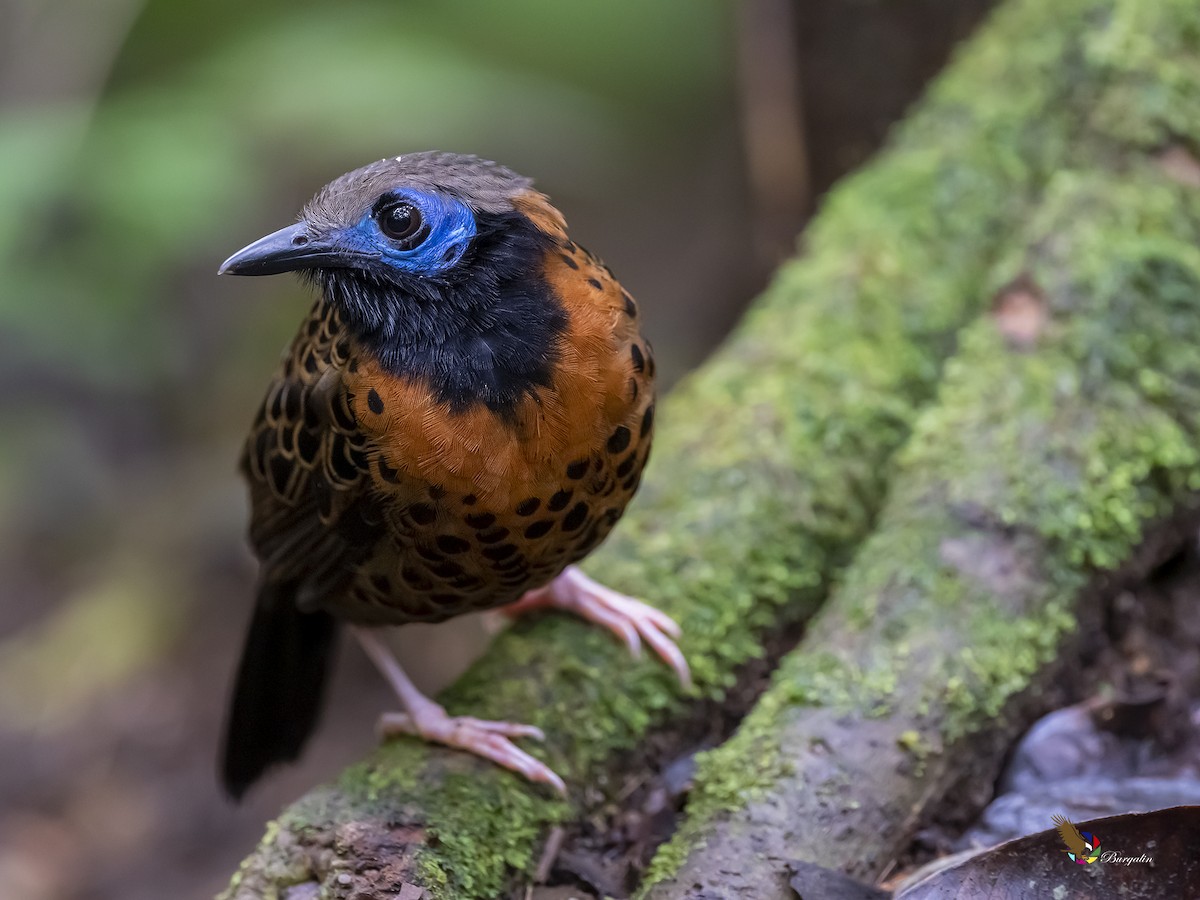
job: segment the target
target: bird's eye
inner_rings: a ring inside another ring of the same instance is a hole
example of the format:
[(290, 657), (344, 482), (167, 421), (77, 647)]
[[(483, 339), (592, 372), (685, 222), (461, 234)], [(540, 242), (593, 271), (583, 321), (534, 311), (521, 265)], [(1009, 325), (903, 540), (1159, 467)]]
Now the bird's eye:
[(403, 245), (408, 249), (416, 246), (429, 234), (419, 209), (410, 203), (402, 202), (385, 208), (379, 211), (376, 218), (382, 232), (386, 237)]

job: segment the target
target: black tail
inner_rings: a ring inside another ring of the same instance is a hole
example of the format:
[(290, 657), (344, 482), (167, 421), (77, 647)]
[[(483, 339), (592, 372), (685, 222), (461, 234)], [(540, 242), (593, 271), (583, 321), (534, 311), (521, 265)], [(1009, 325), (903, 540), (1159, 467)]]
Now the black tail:
[(295, 605), (296, 583), (262, 585), (243, 649), (226, 726), (221, 761), (221, 779), (229, 794), (237, 800), (271, 765), (296, 760), (318, 719), (337, 634), (337, 621), (326, 612), (300, 612)]

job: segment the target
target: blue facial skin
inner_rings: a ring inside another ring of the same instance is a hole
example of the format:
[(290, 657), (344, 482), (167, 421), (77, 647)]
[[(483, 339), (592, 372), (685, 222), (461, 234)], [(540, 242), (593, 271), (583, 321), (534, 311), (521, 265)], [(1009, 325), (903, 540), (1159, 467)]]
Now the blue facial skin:
[[(476, 235), (476, 220), (471, 210), (461, 201), (444, 195), (407, 190), (391, 193), (388, 200), (380, 203), (354, 226), (338, 234), (335, 240), (347, 249), (375, 259), (406, 274), (424, 276), (437, 275), (453, 268), (459, 261)], [(382, 232), (375, 217), (376, 211), (400, 202), (408, 202), (419, 210), (429, 230), (428, 236), (417, 246), (411, 249), (402, 249)]]
[[(542, 276), (544, 258), (554, 241), (518, 210), (476, 213), (465, 203), (433, 190), (397, 187), (378, 199), (358, 221), (321, 238), (340, 252), (341, 264), (311, 270), (326, 298), (340, 309), (349, 327), (388, 373), (397, 377), (423, 379), (452, 413), (461, 412), (480, 403), (504, 419), (513, 415), (520, 401), (550, 383), (559, 340), (568, 325), (567, 311)], [(419, 210), (424, 224), (413, 237), (399, 242), (383, 233), (378, 220), (397, 203), (407, 203)]]

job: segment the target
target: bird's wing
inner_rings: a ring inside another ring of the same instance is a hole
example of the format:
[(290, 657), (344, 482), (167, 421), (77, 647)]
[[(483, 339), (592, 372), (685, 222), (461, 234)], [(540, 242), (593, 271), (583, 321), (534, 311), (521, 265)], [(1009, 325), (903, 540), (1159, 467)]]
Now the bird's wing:
[(299, 598), (302, 605), (339, 586), (384, 533), (366, 475), (370, 439), (358, 428), (341, 375), (355, 349), (344, 337), (335, 312), (320, 302), (292, 346), (270, 388), (246, 444), (241, 465), (251, 487), (251, 541), (263, 564), (264, 582), (297, 581), (302, 585)]
[(1062, 840), (1069, 850), (1076, 855), (1086, 855), (1087, 851), (1086, 842), (1074, 824), (1064, 816), (1054, 815), (1053, 819)]

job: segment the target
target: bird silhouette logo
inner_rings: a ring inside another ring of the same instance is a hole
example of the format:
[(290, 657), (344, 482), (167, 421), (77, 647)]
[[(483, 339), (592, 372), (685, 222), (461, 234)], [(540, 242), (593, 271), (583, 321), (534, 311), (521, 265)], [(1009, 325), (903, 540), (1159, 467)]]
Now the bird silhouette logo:
[(1080, 831), (1066, 816), (1056, 815), (1052, 817), (1061, 838), (1067, 848), (1066, 853), (1072, 861), (1079, 865), (1085, 865), (1093, 863), (1100, 859), (1101, 851), (1101, 842), (1099, 836), (1086, 831)]

